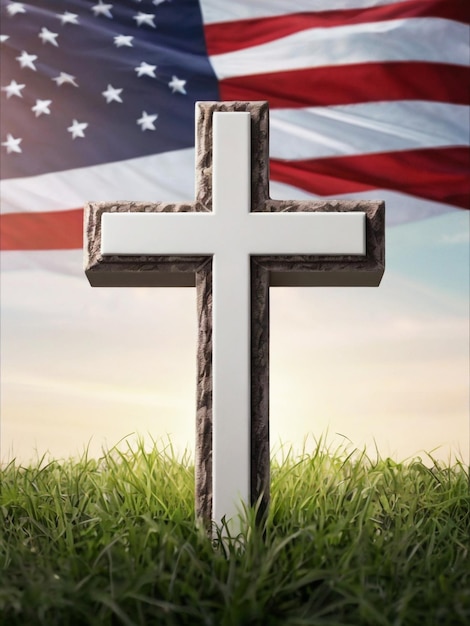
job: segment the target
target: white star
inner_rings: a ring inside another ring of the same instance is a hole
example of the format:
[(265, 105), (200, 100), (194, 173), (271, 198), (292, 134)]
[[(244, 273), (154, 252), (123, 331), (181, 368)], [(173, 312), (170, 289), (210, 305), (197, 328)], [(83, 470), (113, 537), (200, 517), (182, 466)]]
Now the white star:
[(185, 80), (179, 79), (175, 76), (173, 76), (171, 82), (168, 83), (168, 86), (172, 89), (172, 93), (178, 92), (183, 94), (187, 93), (184, 87), (187, 81)]
[(60, 75), (52, 79), (52, 80), (56, 82), (58, 86), (60, 86), (66, 83), (74, 85), (76, 87), (78, 87), (78, 85), (75, 81), (75, 77), (67, 73), (61, 71)]
[(19, 13), (26, 13), (26, 9), (24, 8), (24, 4), (19, 2), (10, 2), (10, 3), (7, 7), (7, 11), (11, 17)]
[(14, 80), (12, 80), (9, 85), (6, 86), (1, 88), (1, 90), (6, 92), (7, 98), (9, 98), (12, 96), (22, 97), (21, 90), (26, 86), (23, 84), (19, 84)]
[(2, 43), (8, 40), (9, 38), (9, 36), (7, 35), (0, 35), (0, 43)]
[(9, 132), (7, 135), (7, 140), (3, 142), (2, 141), (2, 146), (5, 146), (7, 150), (8, 155), (9, 154), (13, 152), (19, 153), (23, 152), (19, 145), (23, 139), (19, 138), (14, 138)]
[(34, 64), (34, 61), (38, 58), (37, 55), (28, 54), (26, 51), (22, 51), (21, 55), (15, 59), (20, 62), (21, 68), (25, 68), (27, 67), (35, 71), (36, 71), (36, 68)]
[(62, 14), (57, 14), (57, 16), (61, 21), (63, 26), (64, 25), (68, 23), (73, 24), (78, 24), (78, 15), (72, 13), (68, 11), (66, 11)]
[(97, 4), (92, 7), (91, 7), (96, 17), (100, 15), (103, 15), (111, 19), (113, 18), (113, 17), (110, 10), (113, 8), (113, 4), (105, 4), (100, 0), (99, 0), (98, 4)]
[(132, 18), (136, 20), (138, 26), (141, 26), (142, 24), (146, 24), (151, 27), (156, 28), (155, 23), (154, 25), (153, 21), (156, 17), (152, 14), (144, 13), (140, 12)]
[(122, 88), (113, 88), (112, 85), (108, 84), (107, 89), (106, 91), (102, 92), (102, 94), (106, 99), (106, 101), (108, 104), (114, 101), (122, 103), (123, 101), (120, 95), (123, 90)]
[(44, 26), (38, 36), (42, 40), (43, 44), (48, 43), (49, 43), (57, 47), (58, 45), (56, 39), (59, 35), (50, 31), (46, 28)]
[(117, 47), (127, 46), (129, 47), (133, 47), (132, 41), (134, 37), (132, 36), (118, 35), (114, 37), (114, 42)]
[(141, 126), (141, 130), (143, 131), (148, 130), (156, 130), (154, 123), (158, 116), (157, 114), (149, 115), (144, 111), (142, 112), (142, 116), (141, 118), (137, 120), (137, 124)]
[(78, 137), (82, 137), (81, 138), (85, 137), (84, 132), (84, 130), (88, 127), (88, 123), (81, 123), (74, 119), (71, 126), (66, 129), (72, 134), (72, 138), (74, 139)]
[(43, 100), (37, 99), (35, 104), (31, 109), (35, 114), (36, 118), (43, 114), (49, 115), (50, 111), (49, 107), (52, 102), (51, 100)]
[(155, 73), (156, 68), (157, 70), (157, 65), (151, 65), (145, 62), (141, 62), (140, 66), (136, 67), (135, 70), (137, 73), (139, 78), (140, 76), (146, 75), (150, 77), (156, 78)]

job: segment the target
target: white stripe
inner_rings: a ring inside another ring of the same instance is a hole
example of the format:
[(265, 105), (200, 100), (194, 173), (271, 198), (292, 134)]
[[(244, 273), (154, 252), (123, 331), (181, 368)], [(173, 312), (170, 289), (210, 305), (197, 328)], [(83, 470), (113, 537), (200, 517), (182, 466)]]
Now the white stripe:
[(2, 198), (1, 213), (51, 211), (82, 207), (86, 201), (124, 200), (163, 201), (172, 202), (194, 200), (194, 150), (192, 148), (118, 162), (25, 178), (13, 179), (2, 181)]
[(386, 210), (386, 226), (394, 226), (402, 223), (424, 219), (450, 212), (462, 211), (454, 206), (416, 197), (406, 194), (389, 190), (377, 189), (365, 192), (322, 196), (311, 194), (292, 186), (274, 181), (270, 185), (270, 194), (272, 198), (282, 200), (320, 200), (324, 201), (331, 200), (380, 200), (385, 202)]
[(287, 159), (307, 159), (343, 155), (352, 155), (430, 147), (453, 146), (467, 146), (470, 142), (470, 106), (420, 101), (398, 101), (365, 103), (332, 107), (319, 107), (304, 109), (273, 109), (270, 114), (270, 154), (272, 158)]
[(332, 66), (371, 62), (404, 61), (420, 61), (445, 63), (467, 66), (469, 57), (468, 26), (449, 20), (434, 18), (413, 18), (404, 20), (394, 20), (328, 28), (315, 28), (296, 33), (265, 44), (233, 52), (216, 55), (210, 57), (213, 68), (219, 80), (232, 77), (326, 66)]
[(245, 19), (267, 17), (302, 12), (326, 11), (348, 9), (357, 9), (396, 4), (404, 0), (241, 0), (221, 2), (221, 0), (199, 0), (203, 16), (203, 21), (208, 24)]

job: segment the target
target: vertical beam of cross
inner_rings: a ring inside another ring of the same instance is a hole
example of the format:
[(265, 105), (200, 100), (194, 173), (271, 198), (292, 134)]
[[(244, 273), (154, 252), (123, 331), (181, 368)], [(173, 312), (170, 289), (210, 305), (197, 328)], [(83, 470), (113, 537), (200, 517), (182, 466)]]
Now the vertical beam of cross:
[(145, 203), (93, 203), (87, 207), (87, 230), (86, 273), (92, 285), (197, 286), (199, 330), (198, 353), (196, 470), (196, 509), (198, 515), (208, 521), (235, 517), (241, 500), (253, 505), (260, 498), (260, 513), (265, 512), (269, 499), (269, 431), (268, 406), (269, 286), (322, 285), (377, 286), (384, 271), (384, 208), (381, 202), (299, 202), (270, 200), (268, 192), (268, 103), (236, 103), (197, 103), (198, 131), (196, 146), (196, 202), (187, 204)]
[(213, 415), (217, 416), (213, 421), (213, 495), (212, 514), (215, 520), (235, 518), (237, 503), (250, 501), (250, 473), (251, 469), (250, 426), (250, 259), (239, 246), (234, 229), (242, 227), (243, 221), (233, 219), (243, 213), (249, 216), (251, 201), (251, 151), (250, 114), (246, 112), (223, 113), (215, 112), (213, 119), (213, 195), (212, 210), (216, 217), (223, 218), (227, 223), (220, 229), (220, 241), (226, 249), (223, 253), (215, 254), (213, 261)]

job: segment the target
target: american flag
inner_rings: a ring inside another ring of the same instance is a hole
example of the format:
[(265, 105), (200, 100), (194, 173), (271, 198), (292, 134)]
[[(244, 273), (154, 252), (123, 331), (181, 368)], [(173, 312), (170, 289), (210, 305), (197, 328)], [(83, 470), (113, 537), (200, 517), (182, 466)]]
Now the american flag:
[(271, 196), (279, 198), (379, 198), (387, 201), (389, 225), (469, 207), (469, 6), (467, 0), (124, 0), (38, 0), (29, 2), (2, 1), (1, 8), (1, 165), (2, 187), (1, 250), (12, 251), (77, 249), (82, 247), (82, 205), (87, 200), (180, 200), (193, 198), (194, 103), (199, 100), (269, 100), (271, 115)]

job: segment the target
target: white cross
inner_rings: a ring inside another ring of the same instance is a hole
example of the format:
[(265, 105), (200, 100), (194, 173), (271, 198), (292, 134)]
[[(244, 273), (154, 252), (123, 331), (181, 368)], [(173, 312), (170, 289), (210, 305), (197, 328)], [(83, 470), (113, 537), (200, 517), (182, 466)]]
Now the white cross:
[[(251, 332), (252, 317), (250, 263), (253, 257), (322, 255), (326, 258), (366, 257), (366, 211), (292, 212), (252, 212), (251, 115), (249, 110), (226, 111), (215, 110), (213, 114), (212, 169), (212, 212), (101, 212), (101, 258), (171, 256), (212, 258), (212, 419), (213, 423), (212, 460), (212, 498), (211, 517), (217, 522), (236, 518), (241, 501), (250, 504), (254, 498), (252, 487), (252, 434), (251, 411), (252, 363)], [(294, 273), (293, 280), (283, 279), (282, 285), (296, 283)], [(366, 284), (359, 277), (354, 284)], [(175, 284), (181, 284), (181, 280), (175, 276)]]

